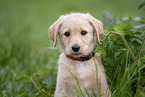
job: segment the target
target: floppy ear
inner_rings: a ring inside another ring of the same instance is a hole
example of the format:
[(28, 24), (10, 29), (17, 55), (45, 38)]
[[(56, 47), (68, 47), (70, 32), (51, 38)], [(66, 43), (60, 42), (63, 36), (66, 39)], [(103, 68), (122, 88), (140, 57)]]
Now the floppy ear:
[(96, 38), (99, 45), (100, 44), (100, 40), (101, 36), (103, 33), (103, 26), (102, 22), (96, 19), (92, 16), (90, 14), (86, 14), (89, 16), (89, 21), (94, 28), (96, 34)]
[(57, 38), (58, 32), (62, 22), (61, 23), (61, 18), (60, 20), (61, 16), (60, 18), (49, 27), (49, 31), (48, 31), (50, 39), (54, 42), (54, 48), (56, 46), (57, 42)]

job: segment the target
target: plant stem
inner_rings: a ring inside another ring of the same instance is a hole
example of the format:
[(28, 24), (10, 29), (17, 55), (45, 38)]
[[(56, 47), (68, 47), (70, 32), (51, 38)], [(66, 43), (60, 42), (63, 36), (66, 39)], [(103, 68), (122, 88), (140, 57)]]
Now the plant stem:
[(134, 54), (128, 44), (126, 40), (123, 35), (123, 34), (117, 32), (111, 31), (111, 33), (115, 34), (120, 35), (123, 41), (126, 48), (129, 49), (130, 54), (134, 62), (136, 59), (136, 58)]
[(141, 59), (140, 58), (140, 54), (145, 44), (145, 37), (144, 39), (145, 35), (144, 33), (144, 35), (140, 49), (137, 55), (137, 58)]
[(31, 76), (30, 79), (35, 86), (39, 91), (41, 94), (42, 92), (38, 87), (32, 78)]

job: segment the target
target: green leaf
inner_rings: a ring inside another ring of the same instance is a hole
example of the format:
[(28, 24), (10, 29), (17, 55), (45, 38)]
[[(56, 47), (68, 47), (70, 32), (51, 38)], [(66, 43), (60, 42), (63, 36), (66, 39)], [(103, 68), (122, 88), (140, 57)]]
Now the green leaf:
[(132, 38), (132, 41), (135, 41), (139, 43), (140, 44), (142, 44), (142, 41), (141, 40), (136, 38)]
[(145, 24), (140, 25), (134, 26), (134, 28), (138, 30), (143, 29), (145, 29)]
[(24, 86), (24, 87), (28, 92), (32, 91), (32, 86), (28, 85)]
[(120, 55), (122, 51), (118, 51), (120, 52), (115, 52), (114, 55), (114, 57), (116, 57)]
[(107, 49), (103, 48), (101, 50), (101, 56), (106, 56), (106, 50)]
[(21, 85), (17, 88), (17, 92), (20, 93), (21, 91), (22, 86), (23, 88), (23, 84)]
[(54, 74), (50, 73), (47, 77), (44, 77), (44, 79), (43, 84), (47, 84), (49, 87), (54, 84), (55, 84), (55, 78)]
[(116, 21), (112, 15), (107, 11), (105, 10), (103, 13), (103, 20), (104, 28), (107, 28), (112, 29), (115, 24), (116, 26)]
[(145, 7), (145, 0), (142, 0), (142, 1), (139, 6), (138, 9), (138, 10), (142, 8), (144, 5)]
[(98, 57), (99, 56), (101, 55), (101, 51), (99, 50), (100, 51), (95, 51), (95, 53)]
[(121, 23), (117, 25), (114, 26), (113, 29), (119, 32), (124, 33), (125, 31), (129, 31), (132, 27), (131, 22), (129, 21), (124, 22), (126, 23)]

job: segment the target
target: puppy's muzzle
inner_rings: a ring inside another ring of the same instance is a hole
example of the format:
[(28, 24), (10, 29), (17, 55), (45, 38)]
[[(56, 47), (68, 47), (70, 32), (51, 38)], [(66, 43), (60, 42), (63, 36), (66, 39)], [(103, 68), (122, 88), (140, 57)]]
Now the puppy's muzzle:
[(72, 49), (74, 52), (78, 52), (80, 50), (80, 46), (76, 45), (74, 45), (73, 47), (72, 45)]

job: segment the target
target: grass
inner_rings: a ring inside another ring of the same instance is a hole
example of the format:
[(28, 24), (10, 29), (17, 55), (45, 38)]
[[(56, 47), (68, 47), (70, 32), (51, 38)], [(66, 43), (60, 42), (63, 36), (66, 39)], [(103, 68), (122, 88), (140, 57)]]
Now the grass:
[[(10, 97), (29, 96), (33, 97), (34, 96), (53, 96), (55, 85), (57, 70), (57, 60), (60, 53), (59, 49), (51, 50), (47, 48), (53, 45), (48, 36), (48, 27), (61, 15), (67, 13), (80, 11), (78, 12), (90, 12), (93, 16), (98, 17), (98, 19), (102, 20), (102, 14), (105, 9), (111, 12), (115, 18), (119, 20), (122, 17), (127, 17), (125, 16), (134, 17), (139, 16), (143, 17), (145, 14), (143, 9), (138, 11), (137, 9), (140, 2), (137, 0), (119, 0), (121, 1), (111, 0), (107, 1), (103, 0), (98, 1), (94, 0), (79, 0), (81, 1), (76, 0), (70, 1), (66, 0), (60, 1), (62, 0), (42, 0), (44, 1), (32, 0), (22, 1), (16, 0), (10, 1), (12, 0), (1, 0), (0, 7), (0, 96), (4, 97), (6, 96)], [(139, 67), (137, 69), (134, 67), (130, 67), (126, 66), (123, 78), (125, 79), (128, 75), (130, 79), (124, 84), (126, 85), (130, 84), (128, 83), (133, 80), (132, 75), (136, 74), (141, 75), (138, 72), (141, 67), (140, 65), (134, 65)], [(123, 92), (129, 88), (124, 87), (123, 82), (118, 83), (117, 90), (120, 86), (121, 85), (124, 91)], [(114, 95), (117, 95), (118, 89), (115, 93), (115, 89), (111, 89), (114, 91)], [(116, 77), (117, 75), (119, 80), (118, 72), (114, 72)], [(116, 69), (121, 72), (119, 65)], [(140, 62), (138, 59), (138, 63)]]

